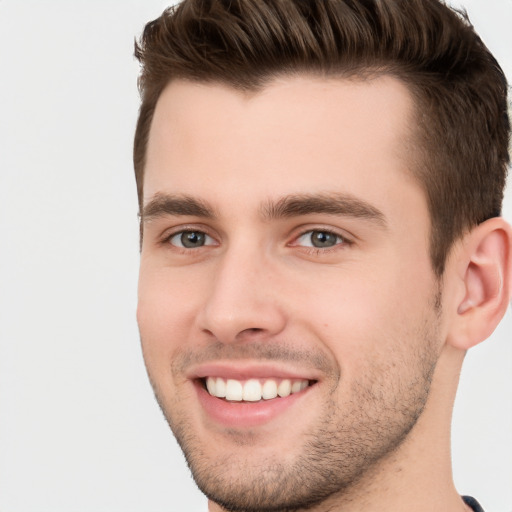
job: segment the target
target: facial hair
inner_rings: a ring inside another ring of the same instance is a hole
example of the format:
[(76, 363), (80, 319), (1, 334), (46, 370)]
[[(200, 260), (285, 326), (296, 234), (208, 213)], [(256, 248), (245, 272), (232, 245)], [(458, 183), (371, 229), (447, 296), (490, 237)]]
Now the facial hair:
[[(404, 441), (420, 417), (427, 401), (440, 347), (438, 330), (439, 320), (437, 308), (433, 308), (425, 316), (423, 325), (404, 339), (387, 341), (382, 345), (392, 347), (393, 356), (381, 359), (376, 357), (366, 363), (365, 372), (352, 382), (346, 382), (338, 366), (321, 351), (298, 352), (291, 347), (257, 343), (242, 345), (223, 345), (215, 342), (199, 353), (190, 351), (179, 354), (172, 364), (172, 373), (178, 377), (188, 365), (221, 358), (234, 360), (250, 357), (257, 360), (288, 361), (307, 361), (321, 370), (329, 389), (321, 413), (307, 432), (300, 437), (301, 452), (291, 461), (271, 456), (251, 465), (252, 456), (262, 439), (250, 431), (226, 430), (232, 444), (245, 447), (247, 454), (245, 458), (230, 456), (228, 446), (222, 460), (213, 460), (207, 454), (204, 445), (187, 416), (177, 413), (181, 410), (177, 401), (167, 404), (157, 386), (152, 382), (157, 400), (183, 452), (198, 487), (208, 498), (230, 512), (296, 512), (310, 510), (334, 495), (349, 497), (351, 491), (363, 477), (378, 466), (378, 462), (394, 452)], [(336, 392), (343, 386), (349, 388), (345, 394), (349, 399), (340, 404)], [(437, 296), (434, 303), (439, 304), (441, 296)]]

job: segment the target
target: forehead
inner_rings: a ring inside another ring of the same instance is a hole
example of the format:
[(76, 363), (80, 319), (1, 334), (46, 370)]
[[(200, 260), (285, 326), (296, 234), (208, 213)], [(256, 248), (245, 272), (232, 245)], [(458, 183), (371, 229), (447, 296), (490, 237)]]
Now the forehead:
[(365, 80), (330, 79), (303, 76), (278, 79), (256, 93), (244, 93), (220, 84), (201, 84), (176, 80), (167, 86), (158, 101), (149, 136), (144, 187), (144, 203), (160, 192), (167, 192), (199, 195), (207, 199), (249, 203), (259, 197), (297, 193), (333, 191), (359, 195), (364, 191), (368, 199), (380, 202), (386, 190), (396, 186), (418, 186), (412, 178), (408, 150), (414, 108), (411, 95), (402, 82), (387, 76)]

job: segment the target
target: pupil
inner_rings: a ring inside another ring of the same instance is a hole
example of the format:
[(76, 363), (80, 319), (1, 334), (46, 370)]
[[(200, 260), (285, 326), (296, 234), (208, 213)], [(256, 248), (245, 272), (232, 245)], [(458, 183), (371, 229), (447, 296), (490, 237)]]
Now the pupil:
[(316, 247), (331, 247), (335, 245), (337, 237), (331, 233), (325, 232), (315, 232), (312, 236), (312, 244)]
[(191, 248), (201, 246), (204, 244), (204, 234), (199, 232), (186, 232), (181, 235), (181, 241), (184, 247)]

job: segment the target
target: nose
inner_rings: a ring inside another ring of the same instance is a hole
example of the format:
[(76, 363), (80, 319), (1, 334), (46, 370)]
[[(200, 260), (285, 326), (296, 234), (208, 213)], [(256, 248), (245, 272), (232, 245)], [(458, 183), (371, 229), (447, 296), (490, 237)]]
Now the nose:
[(255, 251), (234, 251), (229, 251), (216, 263), (210, 286), (202, 308), (197, 317), (200, 329), (224, 344), (253, 339), (268, 339), (280, 333), (285, 327), (286, 319), (282, 305), (279, 299), (281, 295), (273, 266)]

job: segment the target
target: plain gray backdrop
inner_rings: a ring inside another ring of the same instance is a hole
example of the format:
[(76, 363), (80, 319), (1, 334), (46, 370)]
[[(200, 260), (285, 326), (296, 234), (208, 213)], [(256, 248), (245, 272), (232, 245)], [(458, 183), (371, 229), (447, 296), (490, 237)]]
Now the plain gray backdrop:
[[(139, 101), (136, 86), (138, 66), (133, 57), (133, 38), (140, 33), (145, 22), (158, 16), (167, 4), (161, 0), (0, 0), (0, 486), (0, 512), (197, 512), (206, 510), (206, 501), (194, 486), (181, 454), (156, 405), (143, 367), (135, 318), (138, 257), (138, 233), (135, 185), (131, 161), (132, 139)], [(454, 415), (453, 450), (455, 479), (460, 492), (476, 496), (489, 512), (512, 512), (512, 316), (510, 312), (491, 339), (468, 353)], [(463, 2), (479, 32), (512, 79), (512, 0), (468, 0)], [(512, 220), (512, 192), (507, 193), (505, 216)]]

